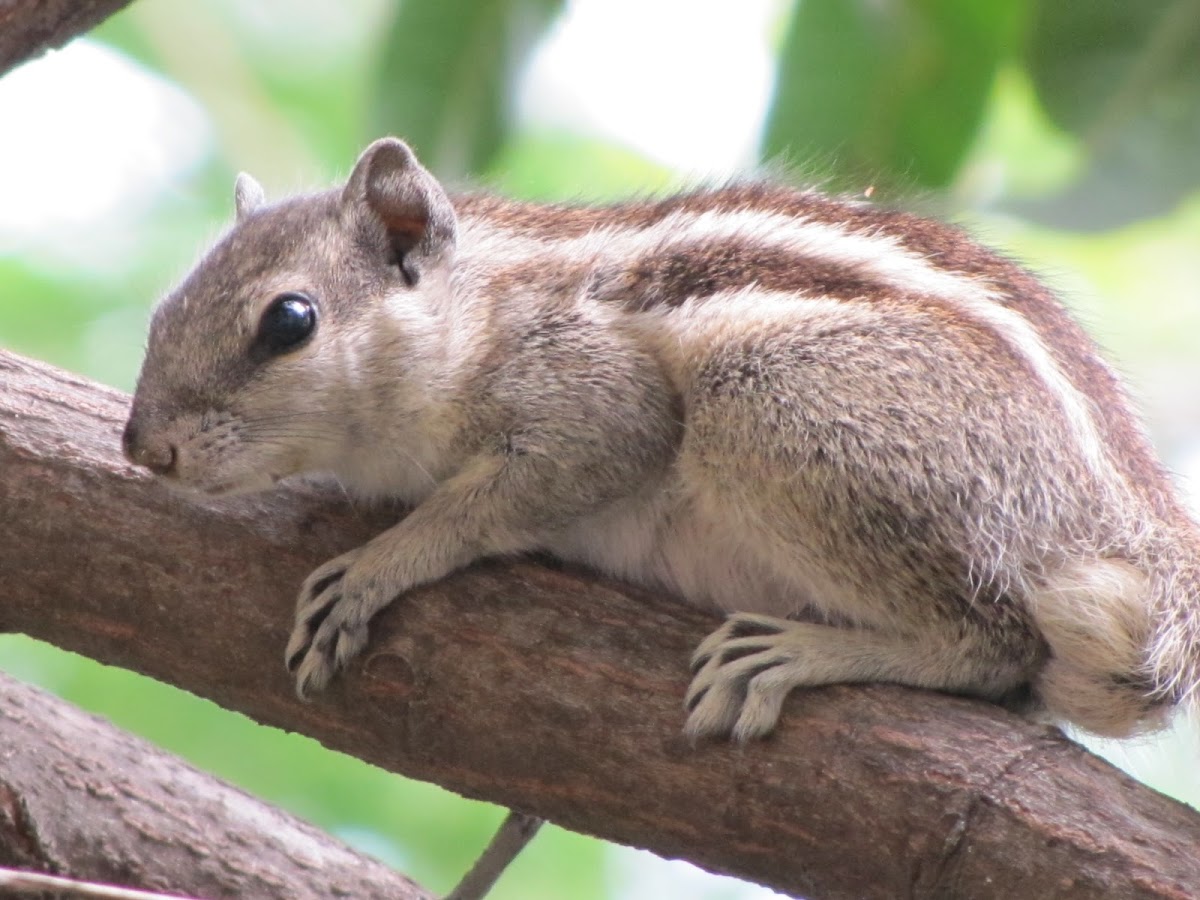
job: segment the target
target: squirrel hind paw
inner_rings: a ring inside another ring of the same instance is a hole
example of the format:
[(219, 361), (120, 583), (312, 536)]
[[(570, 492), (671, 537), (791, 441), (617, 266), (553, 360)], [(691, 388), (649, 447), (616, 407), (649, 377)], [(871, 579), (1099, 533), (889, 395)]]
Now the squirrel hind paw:
[(780, 635), (787, 631), (789, 622), (756, 615), (740, 615), (732, 617), (697, 648), (692, 665), (694, 676), (687, 693), (686, 704), (689, 714), (684, 733), (691, 739), (728, 736), (739, 742), (765, 737), (776, 727), (785, 698), (790, 690), (802, 681), (788, 664), (791, 656), (778, 647)]

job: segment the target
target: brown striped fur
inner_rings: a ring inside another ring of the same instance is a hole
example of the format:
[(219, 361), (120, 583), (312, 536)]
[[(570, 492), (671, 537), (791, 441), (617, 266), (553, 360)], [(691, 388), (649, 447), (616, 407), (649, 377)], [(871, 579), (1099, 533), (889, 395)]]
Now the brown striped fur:
[[(486, 555), (542, 549), (734, 614), (695, 654), (688, 732), (760, 736), (774, 727), (783, 699), (794, 686), (875, 679), (982, 696), (1115, 736), (1155, 727), (1200, 683), (1200, 541), (1112, 371), (1050, 292), (1025, 270), (946, 225), (864, 203), (754, 183), (605, 206), (531, 205), (479, 194), (449, 197), (398, 140), (384, 139), (366, 150), (344, 188), (269, 205), (249, 178), (237, 183), (238, 224), (157, 311), (127, 435), (127, 453), (184, 486), (211, 492), (260, 488), (294, 472), (333, 471), (351, 490), (415, 502), (412, 516), (368, 544), (319, 568), (303, 586), (288, 655), (301, 691), (320, 688), (366, 641), (369, 616), (400, 593)], [(268, 359), (252, 352), (263, 311), (282, 291), (311, 297), (318, 324), (311, 341)]]

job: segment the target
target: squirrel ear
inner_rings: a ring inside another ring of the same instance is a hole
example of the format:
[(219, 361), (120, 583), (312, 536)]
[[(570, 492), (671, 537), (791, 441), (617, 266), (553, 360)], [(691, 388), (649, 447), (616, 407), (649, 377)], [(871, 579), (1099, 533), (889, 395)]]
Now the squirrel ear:
[(266, 202), (265, 192), (259, 183), (247, 173), (243, 172), (236, 177), (234, 193), (236, 216), (237, 220), (241, 220)]
[(398, 260), (410, 280), (415, 280), (420, 263), (414, 266), (414, 259), (435, 257), (454, 245), (456, 238), (456, 216), (450, 200), (437, 180), (419, 163), (411, 150), (403, 141), (390, 137), (374, 141), (360, 156), (342, 194), (343, 208), (365, 208), (382, 222)]

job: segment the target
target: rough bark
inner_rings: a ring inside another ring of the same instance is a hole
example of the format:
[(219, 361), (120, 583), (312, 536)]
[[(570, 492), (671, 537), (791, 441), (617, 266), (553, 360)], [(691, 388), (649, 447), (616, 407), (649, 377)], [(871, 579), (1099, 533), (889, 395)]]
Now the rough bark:
[(132, 0), (0, 0), (0, 74), (51, 49), (61, 47), (75, 37), (93, 28), (109, 16), (128, 5)]
[(128, 398), (39, 364), (0, 355), (0, 570), (6, 573), (0, 629), (22, 631), (107, 662), (150, 674), (270, 724), (295, 730), (383, 767), (548, 818), (568, 828), (651, 850), (812, 898), (1200, 897), (1200, 814), (1137, 783), (1059, 735), (982, 703), (888, 686), (836, 687), (797, 693), (773, 739), (743, 747), (714, 744), (691, 747), (679, 736), (689, 650), (716, 622), (704, 612), (596, 577), (526, 561), (483, 564), (403, 598), (376, 619), (371, 647), (352, 671), (312, 704), (296, 701), (281, 662), (296, 588), (309, 568), (380, 530), (396, 513), (348, 508), (335, 492), (282, 488), (266, 496), (218, 502), (182, 499), (120, 461), (117, 445)]
[(50, 695), (0, 674), (0, 866), (71, 876), (96, 882), (187, 894), (207, 898), (255, 898), (259, 900), (327, 900), (334, 897), (421, 900), (430, 896), (404, 877), (304, 823), (188, 765), (145, 742)]

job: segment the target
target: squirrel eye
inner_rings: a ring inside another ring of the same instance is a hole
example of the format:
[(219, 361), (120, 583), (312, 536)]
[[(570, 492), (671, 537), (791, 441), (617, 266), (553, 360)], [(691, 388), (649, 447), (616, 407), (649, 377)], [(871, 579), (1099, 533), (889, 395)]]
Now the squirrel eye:
[(303, 293), (289, 292), (275, 297), (262, 314), (256, 337), (256, 348), (270, 355), (274, 355), (295, 349), (307, 341), (316, 327), (316, 310), (312, 299)]

